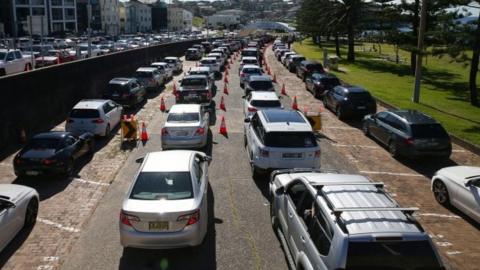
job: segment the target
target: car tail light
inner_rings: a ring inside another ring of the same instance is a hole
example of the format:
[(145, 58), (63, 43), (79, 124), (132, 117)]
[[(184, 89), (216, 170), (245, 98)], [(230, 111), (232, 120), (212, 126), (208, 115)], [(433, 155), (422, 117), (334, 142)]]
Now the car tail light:
[(177, 221), (183, 221), (187, 220), (187, 222), (186, 226), (192, 225), (198, 222), (200, 218), (200, 211), (198, 208), (195, 212), (188, 214), (180, 216), (177, 219)]
[(43, 159), (42, 162), (43, 165), (50, 165), (54, 163), (54, 160), (48, 159)]
[(96, 119), (91, 121), (93, 122), (91, 123), (100, 124), (104, 123), (104, 120), (100, 118)]
[(242, 77), (245, 77), (247, 75), (244, 73), (240, 73), (241, 78)]
[(138, 222), (141, 220), (136, 216), (127, 214), (122, 211), (120, 213), (120, 219), (121, 223), (128, 226), (132, 226), (131, 221)]
[(67, 120), (68, 123), (72, 123), (75, 121), (73, 119), (69, 118)]
[(405, 144), (408, 145), (413, 145), (414, 143), (414, 139), (412, 138), (406, 138), (404, 141)]
[(258, 110), (254, 107), (248, 107), (248, 111), (251, 112), (255, 112)]
[(315, 152), (315, 157), (318, 158), (320, 157), (321, 152), (322, 151), (318, 150), (316, 151)]
[(162, 136), (168, 135), (169, 134), (167, 129), (166, 128), (162, 128), (161, 133)]
[(205, 133), (205, 129), (203, 127), (199, 127), (199, 129), (198, 127), (195, 133), (195, 134), (202, 135)]
[(269, 151), (260, 149), (259, 152), (260, 156), (263, 157), (267, 157), (268, 159), (269, 155)]
[(16, 165), (19, 165), (23, 163), (23, 162), (20, 158), (16, 158), (14, 161)]

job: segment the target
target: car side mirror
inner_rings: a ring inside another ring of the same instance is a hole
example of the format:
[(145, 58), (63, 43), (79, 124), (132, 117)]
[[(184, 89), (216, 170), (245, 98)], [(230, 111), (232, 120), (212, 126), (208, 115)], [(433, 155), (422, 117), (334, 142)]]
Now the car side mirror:
[(212, 157), (210, 156), (204, 156), (203, 159), (203, 161), (209, 162), (207, 163), (210, 164), (212, 160)]
[(275, 190), (275, 194), (279, 196), (284, 194), (285, 192), (285, 188), (282, 186)]
[(251, 121), (251, 119), (247, 117), (247, 118), (244, 119), (244, 123), (250, 123)]

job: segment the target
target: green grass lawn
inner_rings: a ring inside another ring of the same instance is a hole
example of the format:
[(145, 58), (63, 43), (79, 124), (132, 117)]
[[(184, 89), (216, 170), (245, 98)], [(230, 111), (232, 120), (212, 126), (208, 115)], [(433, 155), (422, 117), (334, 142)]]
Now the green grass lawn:
[[(469, 105), (469, 99), (468, 80), (469, 68), (459, 63), (451, 62), (449, 57), (440, 58), (429, 56), (425, 62), (422, 81), (420, 103), (416, 104), (411, 101), (414, 79), (409, 68), (409, 52), (400, 51), (400, 55), (403, 61), (399, 64), (389, 61), (382, 60), (379, 53), (373, 50), (373, 45), (365, 43), (356, 46), (356, 62), (352, 64), (346, 61), (347, 50), (346, 46), (342, 46), (341, 51), (343, 59), (338, 66), (346, 72), (333, 72), (340, 78), (350, 84), (362, 86), (368, 90), (376, 97), (388, 103), (401, 108), (415, 109), (423, 112), (433, 117), (444, 125), (449, 132), (474, 144), (480, 145), (480, 108)], [(310, 59), (323, 60), (323, 49), (314, 44), (310, 38), (301, 43), (294, 43), (293, 48), (299, 53)], [(383, 44), (382, 49), (382, 55), (390, 55), (394, 60), (394, 53), (393, 46)], [(335, 54), (334, 44), (325, 45), (331, 55)]]

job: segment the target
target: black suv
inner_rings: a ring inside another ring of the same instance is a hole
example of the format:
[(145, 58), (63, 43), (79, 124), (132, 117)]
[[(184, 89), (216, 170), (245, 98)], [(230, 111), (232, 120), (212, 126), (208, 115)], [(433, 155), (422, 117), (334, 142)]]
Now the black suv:
[(401, 156), (414, 158), (421, 157), (434, 157), (449, 158), (452, 151), (451, 141), (449, 136), (442, 125), (429, 116), (414, 110), (396, 110), (394, 111), (388, 111), (380, 112), (374, 115), (366, 116), (363, 121), (363, 131), (367, 136), (370, 135), (374, 137), (381, 143), (387, 146), (390, 153), (393, 157)]
[(305, 56), (297, 55), (291, 57), (291, 61), (288, 62), (287, 67), (287, 68), (290, 72), (295, 73), (298, 66), (301, 62), (306, 60)]
[(324, 73), (324, 71), (323, 67), (321, 63), (314, 61), (307, 60), (300, 62), (297, 67), (296, 72), (297, 77), (301, 78), (304, 82), (306, 78), (306, 77), (314, 73)]
[(340, 85), (335, 87), (324, 95), (324, 103), (325, 107), (330, 109), (337, 114), (338, 119), (343, 119), (347, 117), (358, 117), (362, 118), (366, 115), (376, 113), (376, 102), (369, 92), (362, 88), (355, 86), (342, 86)]
[(322, 97), (327, 91), (331, 90), (335, 87), (341, 85), (340, 81), (335, 75), (328, 73), (314, 73), (308, 76), (307, 76), (305, 80), (305, 84), (306, 90), (311, 92), (316, 98)]
[(110, 99), (126, 107), (133, 107), (140, 103), (144, 101), (147, 93), (145, 88), (137, 79), (133, 78), (113, 78), (109, 83), (106, 90), (104, 91), (103, 96), (104, 99)]

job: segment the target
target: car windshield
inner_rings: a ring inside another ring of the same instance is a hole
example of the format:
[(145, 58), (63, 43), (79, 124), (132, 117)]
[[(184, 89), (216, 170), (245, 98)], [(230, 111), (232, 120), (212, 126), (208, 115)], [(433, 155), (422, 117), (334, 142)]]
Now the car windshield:
[(151, 78), (153, 74), (151, 72), (147, 72), (137, 71), (136, 73), (135, 71), (134, 77), (139, 78)]
[(257, 64), (257, 60), (249, 59), (245, 60), (243, 60), (243, 64)]
[(209, 76), (209, 72), (205, 71), (191, 71), (190, 70), (189, 75), (202, 75)]
[(363, 269), (375, 269), (398, 270), (402, 269), (417, 270), (424, 270), (445, 269), (440, 266), (432, 247), (428, 241), (409, 241), (383, 242), (350, 242), (349, 244), (346, 268), (350, 270)]
[(120, 94), (129, 93), (129, 87), (127, 85), (113, 84), (109, 84), (107, 89), (108, 93), (113, 94)]
[(201, 78), (189, 78), (187, 79), (183, 79), (181, 83), (182, 86), (203, 86), (207, 85), (207, 83), (205, 79)]
[(326, 85), (335, 86), (340, 85), (340, 82), (338, 78), (322, 78), (319, 80), (323, 83), (322, 84)]
[(199, 114), (197, 113), (172, 113), (168, 115), (167, 122), (198, 122), (199, 120)]
[(265, 145), (269, 147), (276, 147), (295, 148), (312, 147), (316, 147), (317, 143), (314, 134), (311, 132), (270, 132), (265, 134)]
[(245, 68), (241, 71), (244, 73), (253, 74), (257, 74), (261, 75), (262, 74), (260, 69), (256, 68)]
[(256, 90), (266, 90), (274, 88), (272, 82), (268, 81), (253, 81), (249, 83), (249, 85), (250, 87)]
[(70, 114), (70, 118), (98, 118), (99, 116), (99, 114), (98, 110), (92, 109), (73, 109)]
[(138, 176), (130, 195), (130, 199), (145, 200), (176, 200), (193, 198), (192, 180), (191, 182), (190, 172), (141, 172)]
[(212, 59), (213, 60), (203, 60), (202, 59), (201, 64), (215, 64), (216, 62), (216, 61)]
[(57, 56), (57, 52), (55, 51), (49, 51), (49, 53), (48, 51), (46, 55), (48, 56), (52, 56), (56, 57)]
[(294, 62), (298, 63), (302, 61), (304, 61), (307, 59), (304, 57), (296, 57), (292, 59)]
[(258, 107), (280, 107), (281, 105), (280, 101), (276, 100), (253, 100), (249, 103), (253, 106)]
[(412, 134), (414, 138), (446, 138), (449, 136), (448, 135), (444, 128), (439, 124), (414, 124), (412, 125), (411, 126)]
[(37, 139), (33, 139), (26, 148), (29, 149), (39, 150), (48, 149), (57, 149), (60, 145), (60, 141), (59, 139), (51, 138), (35, 138)]

